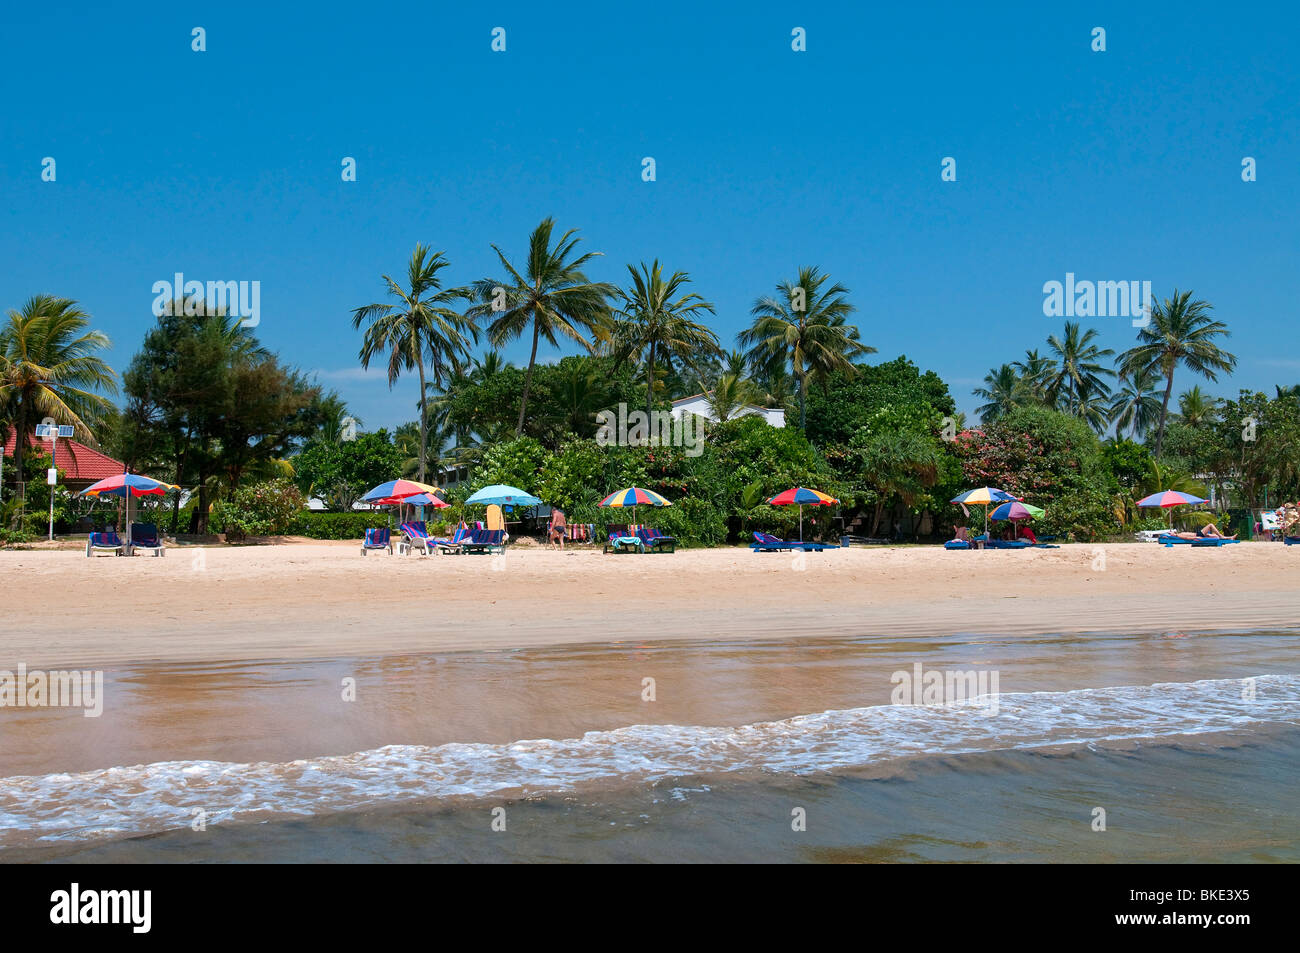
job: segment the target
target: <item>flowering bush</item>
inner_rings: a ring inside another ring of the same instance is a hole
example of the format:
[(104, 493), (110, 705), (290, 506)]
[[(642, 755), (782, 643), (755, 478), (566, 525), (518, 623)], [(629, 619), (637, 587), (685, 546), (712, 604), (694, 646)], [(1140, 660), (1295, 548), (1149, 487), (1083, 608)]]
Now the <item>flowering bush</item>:
[(213, 525), (220, 527), (229, 541), (237, 541), (252, 536), (280, 535), (286, 532), (304, 506), (304, 500), (298, 489), (287, 478), (269, 481), (238, 488), (230, 498), (214, 505), (211, 516)]

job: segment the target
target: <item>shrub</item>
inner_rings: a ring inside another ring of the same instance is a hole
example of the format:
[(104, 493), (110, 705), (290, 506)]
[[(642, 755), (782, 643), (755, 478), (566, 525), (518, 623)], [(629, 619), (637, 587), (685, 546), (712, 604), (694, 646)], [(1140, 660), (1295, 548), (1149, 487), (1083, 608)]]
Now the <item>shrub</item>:
[(278, 479), (238, 488), (231, 497), (216, 504), (212, 511), (213, 524), (222, 528), (230, 542), (252, 536), (280, 535), (286, 532), (303, 506), (303, 496), (288, 479)]
[(289, 534), (322, 540), (361, 539), (368, 528), (388, 526), (388, 516), (383, 513), (361, 513), (357, 512), (339, 513), (324, 513), (301, 510), (295, 516), (288, 528)]

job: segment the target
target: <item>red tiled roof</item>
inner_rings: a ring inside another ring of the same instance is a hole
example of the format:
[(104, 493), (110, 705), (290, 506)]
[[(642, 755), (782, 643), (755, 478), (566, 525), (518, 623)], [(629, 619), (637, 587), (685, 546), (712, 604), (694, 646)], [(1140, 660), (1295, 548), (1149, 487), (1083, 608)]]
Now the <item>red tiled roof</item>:
[[(59, 438), (57, 450), (57, 466), (64, 472), (66, 480), (93, 482), (124, 472), (124, 464), (90, 447), (69, 438)], [(3, 451), (5, 457), (13, 458), (17, 435), (11, 430)], [(28, 444), (33, 451), (43, 454), (48, 448), (48, 441), (31, 437)]]

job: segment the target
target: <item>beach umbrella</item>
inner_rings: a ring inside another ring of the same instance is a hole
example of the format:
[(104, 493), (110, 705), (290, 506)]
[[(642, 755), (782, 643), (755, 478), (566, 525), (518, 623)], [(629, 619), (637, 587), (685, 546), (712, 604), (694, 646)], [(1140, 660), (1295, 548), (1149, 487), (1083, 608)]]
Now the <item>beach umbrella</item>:
[(985, 522), (984, 529), (987, 536), (989, 512), (988, 508), (990, 504), (1008, 502), (1017, 500), (1015, 496), (1002, 490), (989, 487), (982, 487), (963, 492), (949, 502), (956, 504), (969, 505), (975, 504), (984, 506)]
[(542, 500), (518, 488), (506, 485), (497, 484), (484, 487), (474, 493), (464, 502), (468, 505), (505, 505), (529, 507), (537, 506), (542, 504)]
[(151, 496), (161, 496), (168, 492), (179, 491), (180, 487), (142, 475), (127, 472), (100, 480), (83, 490), (80, 495), (95, 497), (111, 496), (125, 498), (126, 504), (126, 546), (129, 553), (131, 542), (130, 500), (134, 497)]
[(775, 496), (768, 501), (770, 505), (798, 505), (800, 513), (800, 542), (803, 542), (802, 505), (819, 505), (826, 506), (838, 504), (839, 500), (820, 491), (801, 487), (794, 487)]
[(439, 492), (437, 487), (415, 481), (403, 479), (398, 479), (385, 482), (373, 488), (360, 498), (363, 502), (376, 503), (385, 499), (404, 499), (423, 494), (433, 496)]
[(627, 507), (633, 508), (633, 522), (636, 523), (636, 507), (640, 505), (657, 506), (672, 506), (671, 502), (657, 492), (637, 487), (630, 487), (615, 491), (600, 501), (597, 506), (618, 508)]
[(1042, 518), (1046, 511), (1039, 507), (1019, 501), (1012, 501), (1001, 504), (989, 513), (989, 518), (993, 520), (1025, 520)]
[(1154, 493), (1136, 502), (1136, 506), (1146, 508), (1163, 508), (1170, 509), (1169, 524), (1172, 529), (1172, 507), (1183, 505), (1191, 505), (1205, 503), (1209, 501), (1199, 497), (1179, 491), (1166, 490)]

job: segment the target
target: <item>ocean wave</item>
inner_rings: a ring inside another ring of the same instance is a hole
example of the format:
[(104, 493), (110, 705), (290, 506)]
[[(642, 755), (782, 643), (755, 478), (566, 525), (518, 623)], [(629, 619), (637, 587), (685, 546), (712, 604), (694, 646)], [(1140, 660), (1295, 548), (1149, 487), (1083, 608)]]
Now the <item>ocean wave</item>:
[(1237, 731), (1267, 724), (1300, 724), (1300, 675), (1267, 675), (1254, 678), (1254, 699), (1246, 700), (1241, 679), (998, 695), (995, 715), (983, 698), (947, 706), (882, 706), (830, 711), (734, 727), (637, 725), (565, 739), (535, 739), (506, 744), (393, 745), (351, 754), (277, 763), (178, 761), (97, 770), (0, 779), (0, 847), (112, 838), (208, 824), (322, 814), (393, 803), (563, 793), (602, 783), (644, 783), (663, 779), (749, 771), (805, 775), (861, 767), (903, 758)]

